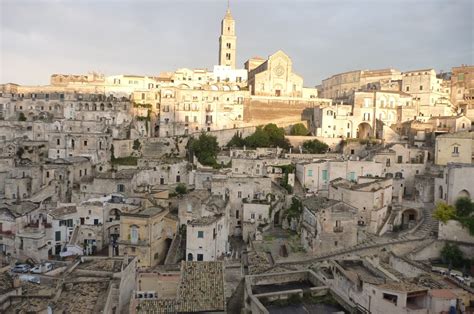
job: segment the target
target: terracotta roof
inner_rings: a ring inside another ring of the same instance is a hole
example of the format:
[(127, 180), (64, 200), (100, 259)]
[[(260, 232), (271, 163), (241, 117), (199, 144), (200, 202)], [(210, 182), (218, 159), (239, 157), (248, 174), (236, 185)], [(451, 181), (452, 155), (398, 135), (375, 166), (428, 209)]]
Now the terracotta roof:
[(432, 297), (446, 299), (456, 299), (457, 297), (455, 293), (454, 293), (449, 289), (432, 289), (434, 290), (430, 290), (429, 293)]

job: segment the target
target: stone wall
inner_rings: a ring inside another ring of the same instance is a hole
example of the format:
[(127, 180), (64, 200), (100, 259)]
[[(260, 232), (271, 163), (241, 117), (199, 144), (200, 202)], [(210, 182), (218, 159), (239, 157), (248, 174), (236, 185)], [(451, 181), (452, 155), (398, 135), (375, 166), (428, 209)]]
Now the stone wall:
[[(237, 132), (244, 138), (254, 133), (256, 128), (259, 124), (255, 124), (255, 126), (243, 127), (241, 128), (225, 129), (206, 132), (209, 135), (215, 136), (217, 139), (218, 144), (221, 146), (225, 146), (232, 138)], [(195, 133), (191, 136), (198, 138), (200, 134), (201, 133)]]
[(305, 121), (310, 120), (310, 117), (304, 114), (304, 110), (318, 105), (322, 101), (298, 100), (282, 100), (271, 98), (266, 99), (258, 97), (256, 98), (247, 99), (244, 103), (244, 122), (254, 125), (260, 125), (270, 123), (275, 123), (281, 127)]
[(472, 243), (474, 246), (474, 236), (470, 235), (468, 229), (463, 227), (460, 222), (454, 220), (450, 220), (445, 223), (441, 222), (439, 224), (439, 228), (438, 239), (442, 240), (459, 241), (459, 242)]

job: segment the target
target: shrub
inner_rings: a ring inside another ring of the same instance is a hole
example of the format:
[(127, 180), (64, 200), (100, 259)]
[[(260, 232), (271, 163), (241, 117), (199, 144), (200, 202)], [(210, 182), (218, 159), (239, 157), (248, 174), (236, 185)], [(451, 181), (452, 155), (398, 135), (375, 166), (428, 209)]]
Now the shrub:
[(305, 125), (303, 123), (299, 123), (292, 126), (290, 133), (291, 135), (304, 136), (308, 135), (309, 132)]
[(317, 139), (306, 141), (305, 141), (302, 146), (303, 146), (303, 150), (309, 153), (316, 154), (320, 154), (325, 153), (328, 151), (329, 147), (326, 143), (322, 142)]

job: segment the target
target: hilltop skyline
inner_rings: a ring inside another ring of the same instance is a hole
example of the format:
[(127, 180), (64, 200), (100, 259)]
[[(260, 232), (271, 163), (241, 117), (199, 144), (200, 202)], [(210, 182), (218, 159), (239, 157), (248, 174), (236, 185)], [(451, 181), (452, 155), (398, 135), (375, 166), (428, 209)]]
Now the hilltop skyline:
[[(54, 73), (84, 74), (91, 71), (98, 71), (108, 75), (119, 74), (154, 75), (179, 68), (212, 68), (217, 62), (219, 27), (227, 5), (227, 1), (169, 2), (161, 1), (96, 1), (18, 1), (2, 0), (1, 44), (1, 83), (36, 84), (48, 84), (50, 75)], [(231, 10), (236, 21), (237, 43), (237, 67), (242, 69), (244, 61), (254, 56), (266, 57), (280, 49), (289, 54), (294, 62), (295, 72), (303, 76), (306, 86), (318, 85), (325, 78), (337, 73), (360, 69), (393, 68), (404, 70), (427, 68), (448, 71), (454, 66), (473, 63), (473, 3), (461, 0), (444, 3), (440, 1), (395, 2), (391, 1), (382, 4), (371, 1), (357, 2), (357, 6), (351, 1), (298, 1), (290, 3), (281, 1), (231, 2)], [(261, 12), (266, 12), (263, 19)]]

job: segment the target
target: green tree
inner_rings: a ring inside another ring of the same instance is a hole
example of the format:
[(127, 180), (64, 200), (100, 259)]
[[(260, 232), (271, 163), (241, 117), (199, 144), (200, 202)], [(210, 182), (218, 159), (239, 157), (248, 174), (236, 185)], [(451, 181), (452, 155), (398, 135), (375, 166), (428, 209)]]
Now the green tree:
[(326, 143), (320, 141), (317, 139), (313, 139), (315, 140), (310, 140), (303, 142), (303, 150), (309, 153), (316, 154), (320, 154), (325, 153), (328, 151), (329, 147)]
[(466, 197), (461, 197), (456, 200), (455, 204), (456, 212), (457, 216), (462, 217), (466, 217), (472, 215), (470, 214), (474, 212), (474, 202), (472, 202), (470, 198)]
[(141, 144), (139, 140), (140, 139), (135, 139), (133, 143), (133, 147), (132, 145), (133, 150), (138, 150), (136, 151), (140, 150), (141, 146)]
[(20, 112), (18, 117), (18, 121), (26, 121), (27, 119), (24, 113), (22, 112)]
[(242, 147), (247, 144), (245, 142), (245, 141), (239, 133), (237, 132), (228, 143), (227, 146), (228, 147)]
[(211, 166), (216, 165), (216, 160), (217, 154), (219, 150), (219, 146), (217, 142), (217, 138), (215, 136), (204, 134), (206, 133), (201, 133), (198, 139), (191, 139), (189, 146), (192, 152), (197, 157), (199, 162), (204, 165)]
[(176, 186), (175, 190), (177, 194), (182, 195), (187, 193), (187, 188), (185, 184), (181, 183), (180, 183)]
[(309, 132), (305, 125), (303, 123), (299, 123), (292, 126), (290, 133), (291, 135), (304, 136), (308, 135)]
[(246, 145), (251, 148), (264, 147), (269, 147), (270, 145), (270, 140), (269, 135), (265, 132), (261, 126), (258, 126), (255, 131), (252, 135), (248, 136), (244, 139), (245, 145)]
[(453, 206), (449, 205), (444, 202), (438, 202), (436, 206), (436, 208), (433, 214), (433, 217), (438, 220), (443, 222), (444, 223), (451, 219), (454, 219), (456, 216), (455, 208)]
[(283, 128), (279, 128), (276, 124), (272, 123), (266, 125), (263, 129), (266, 134), (267, 132), (270, 142), (270, 146), (276, 147), (277, 146), (282, 148), (287, 149), (290, 147), (289, 141), (285, 138), (285, 132)]
[(463, 253), (456, 244), (452, 244), (446, 243), (442, 250), (441, 251), (441, 257), (444, 263), (450, 264), (454, 266), (459, 266), (463, 264), (464, 257)]

